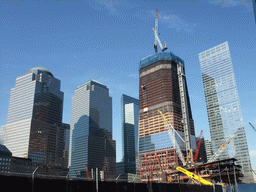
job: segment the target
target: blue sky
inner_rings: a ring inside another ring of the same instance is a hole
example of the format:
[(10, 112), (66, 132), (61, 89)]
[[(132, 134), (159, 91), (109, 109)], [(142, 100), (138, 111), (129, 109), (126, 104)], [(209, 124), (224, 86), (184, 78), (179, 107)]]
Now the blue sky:
[(154, 53), (153, 45), (154, 41), (154, 35), (152, 29), (155, 23), (155, 9), (159, 9), (159, 29), (161, 42), (167, 41), (168, 50), (185, 60), (185, 68), (192, 111), (197, 137), (202, 129), (206, 139), (210, 138), (199, 59), (197, 54), (222, 43), (228, 41), (230, 48), (245, 126), (253, 169), (256, 169), (256, 156), (255, 133), (248, 123), (249, 122), (256, 126), (256, 94), (255, 90), (256, 80), (255, 74), (256, 68), (256, 27), (253, 10), (252, 2), (248, 0), (148, 0), (141, 1), (131, 0), (65, 0), (12, 1), (2, 0), (0, 8), (1, 15), (0, 46), (0, 78), (1, 82), (0, 99), (0, 127), (6, 123), (10, 93), (10, 89), (14, 87), (16, 77), (22, 75), (31, 68), (37, 66), (43, 66), (50, 70), (56, 78), (61, 79), (61, 89), (64, 93), (64, 105), (63, 122), (70, 123), (71, 99), (74, 95), (74, 91), (79, 85), (92, 78), (107, 86), (113, 99), (113, 136), (117, 143), (117, 160), (121, 159), (122, 150), (121, 131), (121, 95), (125, 94), (137, 98), (139, 90), (139, 63), (142, 58)]

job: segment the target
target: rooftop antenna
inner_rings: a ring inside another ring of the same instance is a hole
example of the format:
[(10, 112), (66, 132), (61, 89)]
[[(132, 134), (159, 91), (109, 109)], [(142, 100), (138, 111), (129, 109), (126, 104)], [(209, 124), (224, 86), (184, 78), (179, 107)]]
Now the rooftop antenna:
[[(158, 32), (158, 9), (156, 9), (156, 13), (155, 26), (155, 30), (157, 34)], [(155, 35), (154, 47), (155, 51), (155, 53), (157, 53), (157, 39)]]
[(159, 45), (163, 52), (164, 51), (167, 49), (166, 42), (165, 42), (163, 47), (161, 43), (161, 42), (158, 36), (158, 11), (156, 8), (156, 17), (155, 24), (155, 28), (156, 29), (152, 28), (154, 32), (155, 36), (154, 47), (156, 54), (157, 52), (157, 41)]

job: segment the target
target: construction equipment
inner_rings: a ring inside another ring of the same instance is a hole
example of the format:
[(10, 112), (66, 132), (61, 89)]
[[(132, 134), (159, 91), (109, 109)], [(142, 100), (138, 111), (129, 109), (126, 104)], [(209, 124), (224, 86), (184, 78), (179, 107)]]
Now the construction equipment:
[[(156, 8), (156, 15), (155, 26), (155, 30), (157, 34), (158, 32), (158, 11)], [(157, 52), (157, 41), (156, 43), (157, 39), (155, 36), (154, 46), (155, 52), (156, 54)]]
[(90, 180), (90, 178), (88, 168), (86, 163), (84, 164), (85, 166), (85, 170), (87, 175), (87, 179)]
[(147, 100), (147, 94), (146, 87), (147, 86), (143, 85), (141, 87), (143, 99), (143, 112), (147, 112), (148, 111)]
[(186, 88), (185, 77), (184, 68), (182, 63), (179, 63), (177, 66), (178, 76), (180, 95), (181, 104), (182, 116), (182, 121), (184, 130), (185, 146), (186, 152), (186, 156), (188, 156), (190, 152), (191, 147), (190, 140), (190, 129), (189, 118), (188, 105), (187, 92)]
[(255, 132), (256, 130), (256, 129), (249, 121), (249, 123), (254, 130)]
[(191, 165), (193, 162), (193, 149), (190, 149), (189, 155), (187, 157), (186, 161), (186, 165), (189, 167), (191, 167)]
[(186, 164), (186, 163), (183, 155), (179, 146), (175, 137), (175, 133), (183, 140), (177, 132), (173, 127), (171, 123), (169, 123), (169, 122), (162, 112), (162, 111), (159, 110), (158, 112), (161, 114), (163, 118), (165, 123), (165, 127), (167, 128), (168, 132), (168, 134), (174, 146), (174, 150), (175, 148), (181, 161), (184, 167)]
[(201, 144), (203, 130), (201, 130), (197, 145), (196, 152), (194, 158), (194, 163), (198, 162), (197, 161), (197, 159), (198, 157)]
[(232, 136), (223, 144), (222, 145), (218, 150), (211, 158), (207, 163), (209, 163), (217, 160), (217, 159), (224, 151), (225, 150), (232, 139), (238, 135), (234, 135)]
[(157, 33), (154, 28), (152, 28), (155, 35), (155, 39), (156, 39), (162, 51), (165, 51), (167, 49), (166, 42), (164, 43), (164, 47), (162, 44), (159, 38)]
[(254, 174), (256, 177), (256, 173), (251, 167), (251, 170)]
[(200, 181), (198, 182), (206, 185), (213, 185), (213, 183), (210, 183), (212, 182), (206, 180), (195, 174), (191, 172), (190, 172), (187, 170), (179, 166), (175, 165), (172, 167), (172, 168), (177, 170), (183, 173), (189, 177), (197, 181)]

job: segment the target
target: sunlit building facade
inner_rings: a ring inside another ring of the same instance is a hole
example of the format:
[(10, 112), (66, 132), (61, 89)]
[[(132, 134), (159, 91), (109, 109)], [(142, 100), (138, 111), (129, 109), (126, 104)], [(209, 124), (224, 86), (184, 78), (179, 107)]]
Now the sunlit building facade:
[(89, 172), (92, 169), (98, 168), (99, 171), (103, 171), (108, 175), (116, 171), (116, 145), (115, 140), (112, 139), (112, 99), (109, 95), (109, 89), (104, 85), (92, 79), (79, 86), (75, 91), (75, 95), (72, 99), (70, 132), (69, 163), (70, 176), (75, 177), (86, 177), (85, 164), (87, 165)]
[(251, 166), (246, 136), (245, 134), (244, 125), (237, 89), (233, 67), (230, 54), (228, 42), (225, 42), (199, 54), (199, 58), (201, 66), (205, 97), (210, 131), (212, 145), (214, 154), (232, 135), (237, 135), (231, 142), (223, 154), (219, 158), (220, 160), (234, 157), (238, 160), (237, 164), (241, 165), (245, 176), (243, 182), (252, 182), (252, 174), (250, 170)]
[(35, 163), (62, 167), (64, 163), (64, 158), (63, 154), (64, 148), (64, 134), (65, 128), (62, 123), (63, 101), (64, 94), (60, 90), (60, 80), (54, 77), (52, 73), (47, 69), (43, 67), (35, 67), (27, 71), (25, 75), (21, 76), (16, 79), (15, 87), (11, 89), (10, 99), (7, 120), (7, 124), (1, 127), (1, 135), (5, 146), (12, 152), (13, 156), (29, 158)]

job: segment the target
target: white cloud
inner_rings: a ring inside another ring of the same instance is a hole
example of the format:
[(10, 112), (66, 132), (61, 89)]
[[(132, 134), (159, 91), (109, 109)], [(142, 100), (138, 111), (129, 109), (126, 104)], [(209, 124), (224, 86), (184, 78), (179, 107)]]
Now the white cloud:
[(256, 150), (251, 150), (253, 151), (249, 151), (251, 157), (256, 157)]
[(167, 24), (167, 27), (171, 28), (175, 28), (178, 31), (182, 30), (183, 31), (189, 32), (189, 33), (193, 32), (194, 28), (196, 25), (185, 21), (185, 20), (182, 19), (178, 16), (174, 14), (166, 15), (168, 14), (159, 14), (159, 22), (163, 22)]
[(252, 6), (252, 1), (250, 0), (208, 0), (208, 2), (212, 4), (221, 5), (225, 7), (229, 6), (229, 7), (240, 5)]
[(116, 0), (96, 0), (98, 3), (106, 8), (110, 11), (112, 12), (115, 11), (115, 7), (118, 5), (118, 1)]

